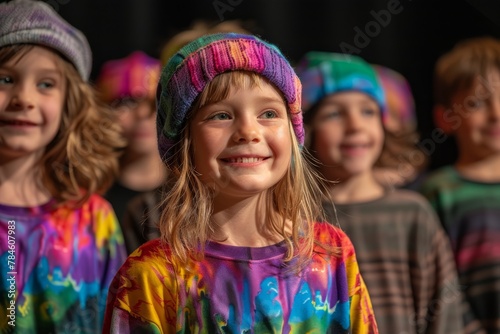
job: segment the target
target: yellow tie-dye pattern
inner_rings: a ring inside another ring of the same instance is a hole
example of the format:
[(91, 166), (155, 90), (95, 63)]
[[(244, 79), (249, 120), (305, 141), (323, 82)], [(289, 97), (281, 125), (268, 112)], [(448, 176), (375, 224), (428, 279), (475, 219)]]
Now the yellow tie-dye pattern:
[[(117, 250), (117, 245), (122, 245), (124, 242), (122, 233), (120, 233), (119, 228), (118, 221), (114, 212), (109, 207), (105, 210), (104, 205), (98, 210), (93, 210), (96, 214), (95, 218), (95, 222), (94, 226), (96, 238), (96, 244), (98, 249), (109, 249), (111, 257), (115, 257)], [(103, 247), (108, 243), (108, 247)]]

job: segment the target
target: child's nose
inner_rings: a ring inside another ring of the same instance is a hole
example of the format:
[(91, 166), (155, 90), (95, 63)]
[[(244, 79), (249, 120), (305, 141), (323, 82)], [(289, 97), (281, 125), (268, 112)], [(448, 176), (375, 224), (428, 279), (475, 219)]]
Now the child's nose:
[(241, 143), (245, 143), (256, 142), (260, 141), (260, 133), (258, 129), (258, 122), (253, 120), (245, 119), (241, 119), (236, 122), (236, 130), (233, 136), (234, 141)]
[(15, 110), (19, 110), (32, 109), (34, 106), (34, 96), (30, 90), (26, 85), (17, 85), (14, 89), (9, 105), (11, 109)]
[(500, 98), (496, 98), (492, 100), (490, 107), (490, 117), (495, 120), (500, 120)]
[(135, 114), (136, 118), (140, 119), (147, 118), (151, 117), (154, 113), (155, 112), (154, 103), (148, 100), (144, 99), (143, 98), (137, 105), (135, 109)]
[(362, 126), (362, 121), (360, 116), (355, 113), (348, 113), (348, 115), (345, 120), (346, 128), (347, 130), (351, 132), (358, 131)]

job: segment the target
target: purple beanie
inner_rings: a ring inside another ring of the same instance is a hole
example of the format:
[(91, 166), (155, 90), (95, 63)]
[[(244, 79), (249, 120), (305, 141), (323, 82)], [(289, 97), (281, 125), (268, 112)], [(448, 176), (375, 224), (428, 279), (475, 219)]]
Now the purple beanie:
[(157, 91), (157, 129), (159, 152), (163, 161), (168, 162), (173, 153), (172, 149), (179, 140), (179, 135), (186, 122), (186, 116), (197, 96), (202, 92), (206, 85), (218, 75), (225, 72), (239, 70), (252, 71), (266, 78), (282, 92), (288, 106), (294, 131), (300, 146), (304, 141), (304, 133), (301, 108), (301, 83), (290, 64), (277, 47), (251, 35), (231, 33), (220, 33), (201, 37), (181, 48), (168, 62), (162, 72)]
[(66, 57), (75, 67), (84, 80), (88, 80), (91, 71), (92, 61), (92, 56), (90, 47), (86, 38), (82, 33), (63, 19), (54, 9), (44, 2), (31, 0), (15, 0), (9, 2), (0, 4), (0, 47), (18, 44), (36, 44), (45, 46), (56, 50)]

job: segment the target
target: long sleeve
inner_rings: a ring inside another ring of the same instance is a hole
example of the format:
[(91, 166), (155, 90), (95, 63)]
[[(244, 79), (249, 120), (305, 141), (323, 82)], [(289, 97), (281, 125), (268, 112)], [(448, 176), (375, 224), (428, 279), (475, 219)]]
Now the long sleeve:
[(414, 232), (416, 236), (416, 251), (415, 256), (416, 264), (413, 269), (412, 287), (414, 292), (416, 307), (415, 319), (410, 319), (418, 332), (431, 334), (446, 333), (463, 333), (464, 328), (461, 316), (461, 304), (463, 300), (463, 287), (460, 286), (450, 243), (439, 223), (437, 217), (429, 205), (423, 205), (418, 217), (417, 228)]
[(122, 232), (119, 225), (117, 218), (111, 206), (108, 202), (102, 200), (90, 207), (90, 213), (94, 218), (94, 225), (97, 251), (98, 255), (99, 267), (101, 271), (99, 311), (100, 323), (103, 324), (103, 319), (109, 287), (114, 277), (125, 260), (127, 256)]
[(374, 334), (378, 333), (378, 330), (369, 292), (360, 273), (358, 264), (357, 262), (354, 248), (350, 240), (346, 235), (343, 239), (342, 248), (343, 253), (346, 254), (346, 269), (350, 302), (351, 333), (359, 333)]
[(177, 303), (177, 297), (176, 284), (163, 253), (158, 246), (159, 240), (154, 240), (141, 247), (131, 254), (116, 275), (111, 283), (107, 302), (103, 329), (103, 333), (149, 333), (153, 334), (162, 333), (176, 333)]

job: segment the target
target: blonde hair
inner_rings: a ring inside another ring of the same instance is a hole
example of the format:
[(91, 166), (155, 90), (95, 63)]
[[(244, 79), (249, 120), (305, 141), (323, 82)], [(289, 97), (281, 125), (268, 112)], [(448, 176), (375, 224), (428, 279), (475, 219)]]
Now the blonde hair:
[(440, 57), (436, 63), (434, 74), (434, 88), (435, 102), (446, 107), (450, 106), (452, 98), (459, 92), (463, 90), (468, 89), (473, 85), (476, 79), (480, 76), (486, 77), (488, 72), (493, 69), (500, 70), (500, 40), (490, 37), (480, 37), (465, 40), (459, 43), (450, 51)]
[(196, 20), (189, 29), (179, 32), (168, 40), (162, 47), (160, 59), (162, 64), (165, 65), (168, 61), (177, 51), (190, 42), (204, 35), (208, 34), (230, 32), (237, 33), (250, 34), (251, 32), (245, 27), (243, 22), (238, 20), (232, 20), (215, 23), (212, 23), (208, 21), (200, 20)]
[[(190, 259), (198, 260), (203, 257), (203, 246), (211, 238), (214, 228), (211, 218), (214, 191), (200, 181), (193, 164), (189, 125), (189, 120), (198, 109), (207, 104), (219, 101), (227, 97), (231, 88), (243, 88), (259, 86), (264, 77), (252, 72), (234, 71), (219, 75), (206, 86), (191, 108), (187, 123), (181, 134), (181, 139), (172, 159), (173, 163), (169, 164), (169, 177), (165, 185), (166, 190), (161, 205), (163, 209), (160, 219), (160, 228), (162, 239), (171, 247), (172, 255), (182, 264), (188, 264)], [(318, 217), (324, 217), (320, 206), (322, 195), (315, 171), (311, 168), (308, 154), (301, 150), (294, 134), (291, 122), (289, 122), (290, 135), (292, 140), (292, 159), (290, 167), (283, 178), (268, 191), (266, 206), (269, 223), (265, 232), (271, 235), (278, 235), (285, 240), (288, 250), (285, 262), (297, 258), (296, 268), (300, 268), (311, 256), (314, 244), (313, 223)], [(291, 235), (287, 231), (286, 219), (292, 223)], [(334, 248), (321, 245), (329, 251)]]
[[(58, 133), (47, 146), (44, 153), (39, 162), (41, 183), (47, 189), (58, 203), (70, 201), (77, 205), (83, 203), (94, 193), (104, 193), (114, 180), (118, 172), (118, 158), (121, 150), (126, 144), (120, 134), (120, 129), (114, 118), (112, 111), (96, 98), (96, 94), (94, 90), (78, 73), (75, 67), (54, 50), (49, 49), (60, 56), (58, 66), (66, 80), (66, 93), (61, 122)], [(34, 47), (34, 45), (21, 44), (0, 48), (0, 65), (14, 58), (20, 59)]]

